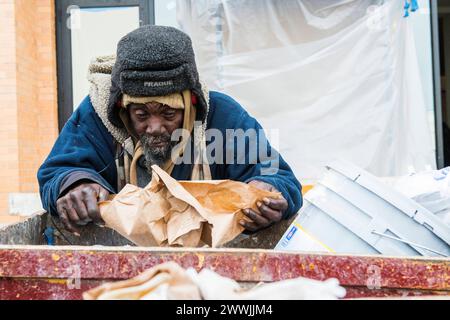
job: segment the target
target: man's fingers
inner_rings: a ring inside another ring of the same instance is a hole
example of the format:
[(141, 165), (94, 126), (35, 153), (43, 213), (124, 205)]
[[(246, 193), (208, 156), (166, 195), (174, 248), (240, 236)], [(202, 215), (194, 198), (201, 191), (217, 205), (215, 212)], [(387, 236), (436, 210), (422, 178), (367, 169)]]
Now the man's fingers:
[(70, 194), (70, 196), (72, 203), (73, 207), (75, 210), (79, 218), (79, 220), (84, 221), (85, 221), (89, 218), (88, 216), (88, 212), (84, 203), (80, 198), (78, 195), (77, 197), (75, 193)]
[(244, 209), (243, 212), (246, 216), (252, 220), (257, 226), (264, 227), (270, 224), (270, 221), (264, 217), (253, 210), (251, 209)]
[(98, 199), (99, 202), (108, 200), (109, 192), (106, 190), (102, 188), (100, 188)]
[(109, 192), (109, 191), (104, 188), (100, 185), (97, 185), (95, 190), (97, 194), (98, 202), (100, 202), (108, 200)]
[(67, 203), (65, 204), (67, 205), (63, 206), (63, 210), (67, 215), (67, 216), (71, 223), (72, 222), (76, 224), (77, 223), (81, 220), (80, 219), (75, 209), (73, 208), (71, 203)]
[(252, 232), (254, 232), (260, 229), (256, 224), (252, 222), (248, 222), (244, 220), (241, 220), (240, 223), (244, 228)]
[(257, 204), (258, 208), (261, 213), (261, 215), (267, 219), (272, 222), (277, 222), (281, 220), (282, 216), (282, 215), (281, 211), (277, 210), (275, 210), (264, 204), (265, 203), (258, 202)]
[(100, 192), (100, 188), (93, 188), (93, 187), (89, 185), (82, 188), (81, 189), (81, 195), (84, 203), (87, 209), (88, 214), (89, 218), (95, 222), (95, 223), (99, 223), (102, 221), (100, 216), (98, 207), (97, 203)]
[(103, 221), (100, 214), (97, 200), (97, 196), (98, 195), (92, 194), (88, 196), (84, 199), (84, 200), (88, 213), (89, 217), (96, 223), (102, 223)]
[(99, 225), (104, 223), (102, 218), (101, 218), (98, 206), (98, 201), (103, 201), (108, 200), (109, 192), (101, 186), (97, 184), (87, 183), (89, 184), (82, 184), (76, 187), (64, 196), (57, 200), (57, 210), (60, 216), (61, 221), (67, 230), (78, 235), (80, 234), (79, 230), (75, 225), (84, 225), (91, 221), (93, 221)]
[(280, 199), (276, 199), (264, 198), (263, 203), (272, 209), (280, 211), (284, 211), (288, 209), (288, 204), (286, 200), (284, 198)]
[(59, 210), (59, 216), (62, 223), (65, 229), (74, 234), (77, 236), (80, 236), (80, 232), (70, 221), (67, 214), (66, 210), (63, 207), (60, 212)]

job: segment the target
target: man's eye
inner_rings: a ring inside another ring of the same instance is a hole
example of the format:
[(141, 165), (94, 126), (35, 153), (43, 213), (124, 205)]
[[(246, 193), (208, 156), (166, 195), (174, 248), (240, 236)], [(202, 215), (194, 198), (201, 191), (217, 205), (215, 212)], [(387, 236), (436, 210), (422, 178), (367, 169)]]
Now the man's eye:
[(138, 119), (143, 119), (147, 118), (147, 114), (143, 113), (137, 113), (136, 115)]
[(175, 112), (165, 112), (164, 115), (165, 117), (170, 118), (174, 117), (175, 116)]

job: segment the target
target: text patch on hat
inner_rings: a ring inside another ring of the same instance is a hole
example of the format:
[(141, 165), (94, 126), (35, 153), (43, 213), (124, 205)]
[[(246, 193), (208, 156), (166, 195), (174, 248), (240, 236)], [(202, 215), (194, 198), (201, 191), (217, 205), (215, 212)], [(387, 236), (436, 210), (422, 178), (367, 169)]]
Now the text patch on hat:
[(146, 81), (144, 83), (144, 87), (153, 87), (151, 88), (158, 87), (171, 86), (173, 85), (173, 81), (171, 80), (167, 80), (169, 81), (158, 81), (160, 82)]

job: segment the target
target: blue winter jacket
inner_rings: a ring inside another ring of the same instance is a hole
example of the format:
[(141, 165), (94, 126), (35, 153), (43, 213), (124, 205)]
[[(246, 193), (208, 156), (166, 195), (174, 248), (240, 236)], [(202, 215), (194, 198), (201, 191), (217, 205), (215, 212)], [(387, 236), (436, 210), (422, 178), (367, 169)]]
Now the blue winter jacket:
[[(116, 154), (116, 142), (114, 138), (108, 131), (99, 116), (95, 111), (88, 95), (84, 100), (65, 125), (47, 158), (38, 171), (38, 178), (43, 208), (52, 214), (56, 214), (56, 201), (70, 186), (81, 179), (86, 179), (100, 184), (112, 193), (117, 193), (117, 172), (115, 160)], [(301, 185), (288, 165), (281, 156), (271, 157), (276, 153), (264, 136), (258, 135), (256, 142), (249, 137), (245, 140), (246, 151), (257, 145), (256, 159), (250, 159), (255, 153), (248, 155), (243, 159), (236, 154), (232, 155), (234, 161), (225, 162), (226, 153), (230, 151), (230, 147), (224, 148), (223, 153), (224, 164), (210, 164), (212, 179), (228, 179), (245, 182), (253, 180), (259, 180), (269, 183), (279, 190), (288, 202), (289, 206), (283, 217), (287, 219), (297, 212), (302, 205)], [(216, 92), (210, 92), (210, 108), (207, 120), (207, 129), (212, 128), (217, 129), (226, 137), (226, 129), (262, 129), (259, 123), (251, 116), (234, 100), (227, 95)], [(192, 170), (192, 164), (179, 164), (174, 167), (171, 176), (178, 180), (189, 180)], [(263, 154), (272, 154), (269, 159), (262, 159), (259, 154), (260, 146), (267, 148)], [(236, 140), (233, 146), (235, 151), (238, 147)], [(270, 167), (279, 169), (272, 172)]]

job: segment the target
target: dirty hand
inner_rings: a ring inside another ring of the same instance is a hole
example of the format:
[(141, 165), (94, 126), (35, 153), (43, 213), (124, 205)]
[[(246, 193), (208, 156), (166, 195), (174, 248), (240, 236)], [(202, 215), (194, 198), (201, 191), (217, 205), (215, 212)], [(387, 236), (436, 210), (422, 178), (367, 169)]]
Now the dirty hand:
[(98, 206), (98, 202), (108, 200), (109, 192), (100, 185), (95, 183), (83, 183), (70, 190), (63, 196), (56, 201), (57, 208), (61, 221), (66, 229), (67, 230), (77, 235), (81, 234), (76, 226), (77, 225), (84, 225), (92, 221), (96, 223), (103, 223)]
[[(267, 227), (281, 220), (284, 212), (288, 207), (287, 201), (282, 196), (281, 199), (274, 199), (266, 198), (261, 202), (257, 203), (258, 210), (246, 209), (243, 210), (244, 214), (253, 222), (249, 222), (242, 220), (239, 223), (248, 230), (254, 232)], [(276, 192), (279, 192), (273, 186), (267, 183), (256, 180), (252, 180), (249, 184), (259, 189)]]

